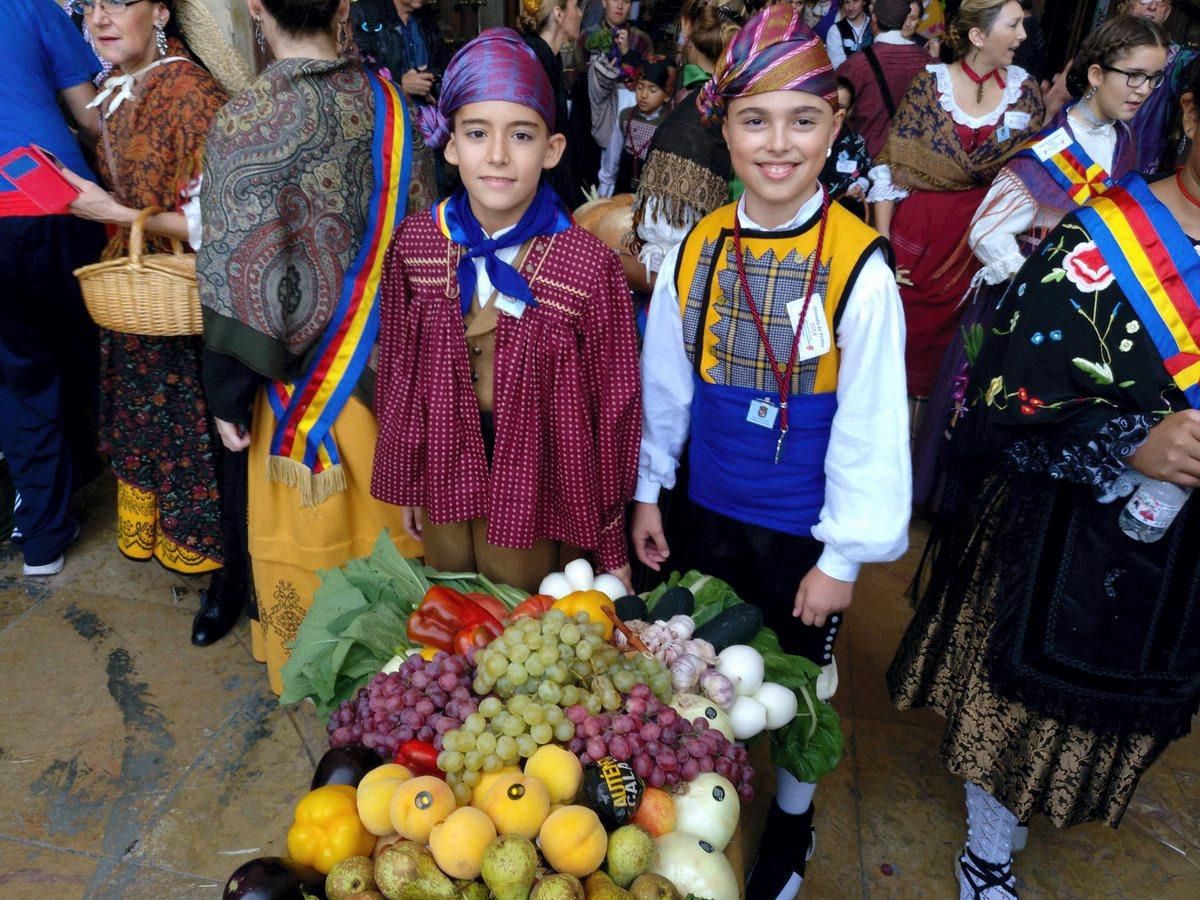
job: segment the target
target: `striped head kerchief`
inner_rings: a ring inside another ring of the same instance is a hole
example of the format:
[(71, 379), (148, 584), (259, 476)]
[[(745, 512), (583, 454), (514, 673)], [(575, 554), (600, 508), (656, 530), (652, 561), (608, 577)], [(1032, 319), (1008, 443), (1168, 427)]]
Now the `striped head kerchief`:
[(428, 145), (435, 148), (443, 147), (450, 136), (454, 112), (460, 107), (473, 103), (497, 100), (513, 102), (530, 108), (540, 115), (552, 134), (555, 128), (555, 96), (546, 74), (534, 53), (513, 29), (496, 27), (484, 31), (461, 48), (451, 60), (445, 71), (437, 106), (425, 105), (418, 108), (420, 127)]
[(823, 42), (804, 22), (799, 8), (789, 3), (777, 3), (764, 8), (746, 23), (730, 43), (716, 68), (714, 76), (698, 96), (697, 103), (707, 123), (715, 123), (723, 117), (729, 100), (749, 95), (786, 90), (807, 92), (823, 98), (836, 110), (838, 106), (836, 77)]

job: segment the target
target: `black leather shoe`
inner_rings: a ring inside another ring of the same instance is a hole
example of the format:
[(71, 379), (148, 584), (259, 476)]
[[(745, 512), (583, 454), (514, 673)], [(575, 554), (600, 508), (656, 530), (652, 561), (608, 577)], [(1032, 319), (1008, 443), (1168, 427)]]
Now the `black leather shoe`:
[(191, 639), (193, 645), (202, 647), (211, 645), (229, 633), (241, 617), (245, 601), (245, 591), (239, 588), (232, 580), (227, 578), (224, 569), (214, 572), (209, 588), (200, 591), (201, 605), (193, 621)]

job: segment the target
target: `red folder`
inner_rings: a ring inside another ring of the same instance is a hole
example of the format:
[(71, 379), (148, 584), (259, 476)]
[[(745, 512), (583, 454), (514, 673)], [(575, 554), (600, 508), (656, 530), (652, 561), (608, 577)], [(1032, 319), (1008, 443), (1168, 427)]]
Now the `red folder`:
[(69, 205), (80, 194), (63, 175), (60, 166), (52, 155), (35, 145), (17, 148), (0, 157), (0, 216), (26, 216), (67, 214)]

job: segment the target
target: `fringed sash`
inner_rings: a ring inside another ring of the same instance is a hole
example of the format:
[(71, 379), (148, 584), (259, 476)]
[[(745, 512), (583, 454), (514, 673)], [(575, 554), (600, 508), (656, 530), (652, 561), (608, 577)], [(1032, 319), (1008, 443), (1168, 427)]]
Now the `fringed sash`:
[(372, 150), (375, 162), (371, 203), (362, 247), (345, 275), (338, 305), (318, 344), (310, 367), (293, 384), (273, 383), (266, 392), (277, 421), (268, 461), (268, 479), (298, 488), (303, 506), (314, 506), (348, 485), (331, 429), (359, 380), (379, 332), (378, 295), (384, 260), (393, 231), (403, 214), (409, 185), (412, 153), (408, 119), (403, 99), (393, 83), (367, 73), (374, 94), (376, 114)]

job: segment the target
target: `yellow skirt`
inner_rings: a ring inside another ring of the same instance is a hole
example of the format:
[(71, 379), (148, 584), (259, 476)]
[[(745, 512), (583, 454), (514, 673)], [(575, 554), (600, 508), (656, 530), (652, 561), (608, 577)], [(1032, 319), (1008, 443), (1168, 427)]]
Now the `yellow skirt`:
[(130, 559), (141, 561), (155, 559), (169, 570), (187, 575), (196, 575), (214, 571), (223, 567), (221, 563), (172, 539), (161, 527), (158, 497), (154, 492), (140, 489), (118, 478), (117, 486), (118, 546), (121, 553)]
[(284, 690), (280, 671), (290, 654), (290, 646), (320, 584), (316, 570), (337, 568), (351, 559), (368, 556), (382, 529), (389, 529), (398, 551), (407, 558), (421, 556), (422, 545), (408, 537), (403, 528), (400, 508), (371, 498), (369, 489), (378, 429), (373, 413), (357, 399), (351, 398), (335, 423), (333, 431), (347, 478), (347, 488), (312, 507), (301, 507), (297, 489), (267, 479), (269, 449), (275, 422), (264, 392), (260, 391), (253, 417), (249, 469), (249, 547), (260, 620), (252, 623), (253, 651), (256, 659), (267, 664), (270, 687), (278, 695)]

